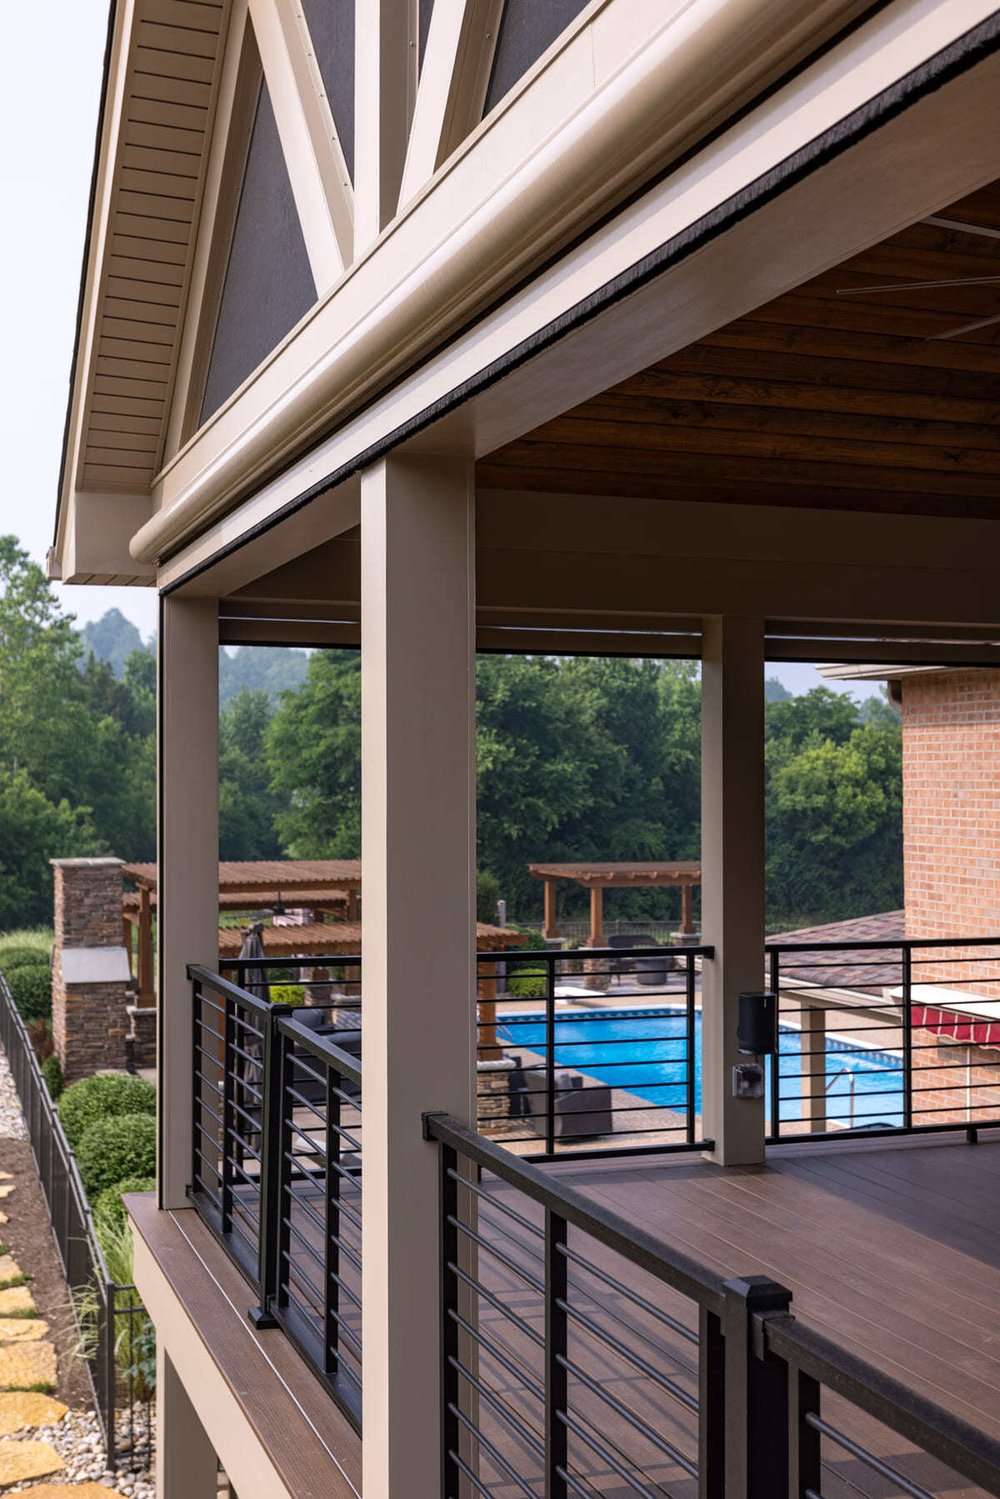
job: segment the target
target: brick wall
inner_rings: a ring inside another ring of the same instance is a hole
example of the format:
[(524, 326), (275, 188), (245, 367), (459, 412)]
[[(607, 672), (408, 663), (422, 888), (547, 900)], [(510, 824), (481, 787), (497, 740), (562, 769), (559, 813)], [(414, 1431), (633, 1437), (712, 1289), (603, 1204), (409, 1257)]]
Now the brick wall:
[[(909, 938), (1000, 935), (1000, 670), (979, 669), (909, 677), (903, 680), (903, 759), (905, 929)], [(1000, 1053), (993, 1048), (943, 1043), (930, 1031), (914, 1033), (914, 1106), (916, 1122), (978, 1121), (1000, 1114)], [(1000, 999), (1000, 947), (943, 949), (913, 962), (914, 983), (941, 983), (970, 993), (970, 1013), (980, 1013), (975, 999)]]

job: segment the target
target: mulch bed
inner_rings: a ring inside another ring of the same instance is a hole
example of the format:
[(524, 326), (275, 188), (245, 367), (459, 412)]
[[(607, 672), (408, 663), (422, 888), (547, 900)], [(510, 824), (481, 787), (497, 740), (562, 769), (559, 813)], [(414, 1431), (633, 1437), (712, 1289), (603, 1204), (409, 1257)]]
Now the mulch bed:
[(11, 1174), (16, 1190), (0, 1205), (9, 1215), (10, 1223), (0, 1225), (0, 1241), (7, 1246), (26, 1275), (40, 1316), (49, 1324), (49, 1338), (56, 1347), (58, 1360), (57, 1398), (74, 1408), (89, 1408), (93, 1403), (85, 1364), (75, 1353), (77, 1336), (63, 1269), (55, 1245), (50, 1222), (29, 1143), (0, 1137), (0, 1169)]

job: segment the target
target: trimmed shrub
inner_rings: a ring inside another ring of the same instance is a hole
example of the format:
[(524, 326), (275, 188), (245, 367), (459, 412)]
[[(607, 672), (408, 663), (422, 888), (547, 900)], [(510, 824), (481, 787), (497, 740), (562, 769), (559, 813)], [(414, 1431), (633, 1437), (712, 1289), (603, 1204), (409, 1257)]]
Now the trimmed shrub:
[(75, 1150), (76, 1161), (85, 1190), (92, 1201), (109, 1188), (129, 1178), (148, 1178), (155, 1173), (156, 1147), (156, 1122), (147, 1112), (100, 1118), (87, 1128)]
[(289, 984), (272, 985), (270, 992), (270, 997), (273, 1004), (297, 1007), (305, 1005), (305, 989), (303, 985)]
[(51, 1097), (55, 1102), (59, 1099), (64, 1091), (65, 1086), (61, 1064), (57, 1055), (53, 1052), (46, 1056), (41, 1064), (41, 1072)]
[(23, 945), (13, 945), (0, 951), (0, 970), (8, 975), (12, 973), (17, 969), (27, 966), (34, 966), (47, 965), (47, 958), (45, 952), (40, 948)]
[(506, 988), (509, 995), (522, 998), (543, 998), (547, 992), (547, 979), (544, 970), (524, 966), (509, 972)]
[(126, 1227), (127, 1219), (122, 1198), (125, 1194), (147, 1192), (154, 1190), (156, 1185), (155, 1177), (132, 1176), (126, 1178), (107, 1188), (98, 1195), (93, 1206), (95, 1225), (102, 1243), (106, 1236), (106, 1230), (118, 1231)]
[[(97, 1121), (106, 1118), (140, 1114), (151, 1116), (155, 1114), (156, 1094), (154, 1086), (146, 1080), (129, 1074), (117, 1073), (84, 1078), (67, 1088), (58, 1102), (59, 1116), (70, 1146), (76, 1150), (88, 1128)], [(122, 1172), (108, 1184), (112, 1183), (130, 1172)]]
[(51, 1019), (52, 1007), (52, 977), (49, 965), (37, 962), (17, 968), (7, 975), (8, 985), (14, 1002), (26, 1023)]

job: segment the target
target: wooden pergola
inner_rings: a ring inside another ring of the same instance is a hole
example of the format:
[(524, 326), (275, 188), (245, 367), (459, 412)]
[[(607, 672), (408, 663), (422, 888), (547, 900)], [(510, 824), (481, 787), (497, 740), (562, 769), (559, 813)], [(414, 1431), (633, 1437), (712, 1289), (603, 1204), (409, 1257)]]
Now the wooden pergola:
[(570, 880), (590, 891), (590, 929), (588, 941), (591, 947), (600, 946), (604, 939), (603, 914), (603, 892), (608, 888), (680, 887), (681, 909), (680, 936), (690, 936), (695, 934), (692, 892), (701, 882), (701, 865), (696, 860), (664, 863), (633, 862), (534, 864), (529, 866), (529, 874), (544, 882), (544, 919), (542, 931), (546, 938), (559, 936), (556, 918), (556, 883), (560, 880)]
[[(273, 860), (265, 861), (229, 861), (219, 863), (218, 909), (236, 911), (281, 904), (291, 908), (304, 907), (337, 917), (344, 916), (347, 923), (357, 923), (361, 882), (361, 860)], [(125, 864), (122, 871), (124, 879), (133, 883), (137, 890), (123, 894), (124, 947), (132, 954), (131, 928), (138, 928), (136, 973), (138, 1005), (151, 1007), (155, 1002), (153, 930), (153, 915), (157, 902), (158, 867), (152, 863)], [(267, 930), (303, 933), (304, 926), (275, 927)], [(231, 930), (237, 934), (237, 952), (243, 936), (236, 928), (220, 929), (220, 954), (222, 949), (221, 932)], [(323, 924), (308, 929), (324, 931)]]

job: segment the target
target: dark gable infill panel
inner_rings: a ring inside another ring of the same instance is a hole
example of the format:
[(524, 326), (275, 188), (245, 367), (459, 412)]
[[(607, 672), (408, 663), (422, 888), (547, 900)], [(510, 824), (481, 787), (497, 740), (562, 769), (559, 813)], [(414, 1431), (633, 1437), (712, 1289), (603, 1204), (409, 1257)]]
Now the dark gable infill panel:
[(301, 0), (301, 5), (312, 42), (339, 140), (352, 180), (354, 175), (355, 41), (355, 0)]
[(200, 419), (202, 425), (269, 354), (316, 301), (316, 291), (266, 83), (261, 89), (219, 312)]
[[(576, 329), (583, 326), (677, 264), (774, 199), (931, 94), (1000, 52), (1000, 11), (865, 104), (777, 166), (532, 335), (346, 463), (312, 485), (208, 559), (174, 581), (165, 592), (172, 593), (342, 483), (495, 384)], [(307, 451), (313, 451), (334, 433), (323, 433)], [(816, 59), (806, 59), (791, 77)], [(776, 89), (789, 81), (785, 78), (774, 85)]]
[(506, 0), (500, 26), (492, 72), (487, 92), (484, 114), (488, 114), (584, 9), (591, 0)]

